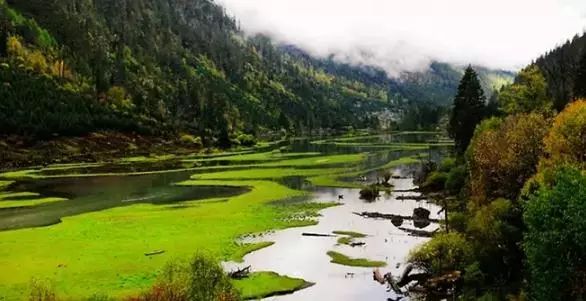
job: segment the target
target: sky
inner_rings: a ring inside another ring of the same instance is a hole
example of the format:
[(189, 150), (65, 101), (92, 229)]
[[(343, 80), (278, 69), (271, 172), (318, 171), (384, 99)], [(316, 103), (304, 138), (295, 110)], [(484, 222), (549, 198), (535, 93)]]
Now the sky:
[(586, 29), (586, 0), (215, 0), (225, 7), (228, 13), (236, 18), (245, 32), (251, 35), (261, 33), (271, 36), (277, 43), (292, 44), (316, 56), (325, 57), (331, 55), (339, 61), (355, 64), (373, 65), (385, 69), (390, 76), (395, 76), (404, 71), (423, 71), (433, 60), (463, 65), (470, 64), (481, 65), (492, 68), (516, 71), (529, 63), (543, 53)]

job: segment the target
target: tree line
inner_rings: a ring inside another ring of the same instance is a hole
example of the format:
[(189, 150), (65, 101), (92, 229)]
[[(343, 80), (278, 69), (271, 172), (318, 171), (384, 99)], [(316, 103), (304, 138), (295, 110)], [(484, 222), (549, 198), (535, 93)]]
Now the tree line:
[[(579, 91), (586, 88), (580, 67), (563, 76), (572, 81), (571, 88), (559, 86), (559, 77), (552, 81), (541, 66), (547, 63), (551, 71), (557, 61), (553, 58), (573, 44), (567, 44), (520, 71), (514, 82), (497, 91), (487, 100), (475, 70), (470, 66), (462, 78), (452, 107), (448, 130), (455, 143), (455, 155), (430, 168), (421, 186), (424, 191), (442, 191), (448, 197), (445, 205), (449, 213), (444, 231), (411, 255), (411, 260), (437, 276), (456, 270), (463, 273), (459, 293), (464, 300), (583, 300), (586, 296), (586, 218), (586, 103)], [(558, 92), (570, 93), (562, 97)]]

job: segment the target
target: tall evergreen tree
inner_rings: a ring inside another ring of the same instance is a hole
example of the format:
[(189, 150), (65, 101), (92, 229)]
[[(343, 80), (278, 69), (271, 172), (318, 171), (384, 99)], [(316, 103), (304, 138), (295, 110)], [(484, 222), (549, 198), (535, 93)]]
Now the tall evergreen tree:
[(489, 98), (486, 107), (486, 117), (497, 116), (499, 115), (499, 94), (500, 94), (499, 90), (495, 89), (494, 89), (491, 96)]
[(578, 66), (574, 83), (574, 97), (579, 98), (585, 98), (586, 96), (586, 49), (584, 49), (583, 52), (581, 59)]
[(484, 117), (486, 108), (485, 103), (485, 96), (479, 80), (477, 74), (470, 65), (466, 70), (458, 88), (458, 92), (454, 100), (453, 107), (448, 130), (450, 135), (455, 141), (456, 150), (458, 154), (463, 154), (468, 146), (473, 135), (476, 125), (479, 124)]

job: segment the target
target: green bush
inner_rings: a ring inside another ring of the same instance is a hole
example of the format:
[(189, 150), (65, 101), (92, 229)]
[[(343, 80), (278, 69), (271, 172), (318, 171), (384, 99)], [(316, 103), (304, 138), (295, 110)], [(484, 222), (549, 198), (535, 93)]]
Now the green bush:
[(163, 270), (158, 280), (152, 288), (152, 289), (136, 298), (130, 298), (131, 301), (189, 301), (193, 300), (204, 301), (237, 301), (241, 299), (239, 293), (234, 287), (231, 281), (222, 268), (215, 260), (201, 254), (198, 254), (187, 264), (176, 262), (169, 263)]
[(240, 134), (236, 139), (239, 141), (240, 145), (249, 147), (257, 144), (257, 140), (256, 139), (253, 135), (247, 134)]
[(195, 137), (192, 135), (186, 134), (184, 134), (180, 136), (180, 142), (186, 145), (189, 145), (198, 147), (202, 147), (203, 145), (201, 137)]
[(471, 245), (461, 233), (454, 232), (442, 233), (435, 236), (429, 241), (411, 253), (409, 257), (409, 261), (435, 274), (439, 274), (443, 272), (457, 270), (463, 271), (471, 262), (473, 251)]
[(438, 169), (438, 171), (444, 172), (448, 172), (455, 167), (456, 167), (456, 159), (454, 158), (444, 158), (440, 163)]
[(462, 212), (456, 212), (449, 212), (448, 215), (448, 221), (449, 229), (452, 231), (462, 232), (463, 233), (467, 228), (467, 222), (468, 218), (466, 214)]
[(365, 187), (359, 192), (361, 200), (362, 199), (368, 201), (372, 201), (376, 200), (379, 196), (380, 195), (380, 191), (377, 184), (373, 184)]
[(529, 292), (531, 300), (582, 300), (586, 295), (586, 178), (584, 172), (576, 168), (565, 167), (558, 169), (552, 182), (543, 184), (536, 193), (532, 195), (526, 203), (524, 214), (524, 220), (527, 227), (524, 239), (524, 249), (527, 260), (527, 267), (529, 274)]
[(445, 184), (445, 188), (449, 193), (453, 194), (457, 194), (462, 188), (465, 184), (467, 173), (466, 166), (454, 166), (449, 172), (446, 179)]
[(447, 173), (438, 171), (434, 171), (429, 174), (421, 186), (422, 191), (438, 191), (443, 190), (448, 177)]

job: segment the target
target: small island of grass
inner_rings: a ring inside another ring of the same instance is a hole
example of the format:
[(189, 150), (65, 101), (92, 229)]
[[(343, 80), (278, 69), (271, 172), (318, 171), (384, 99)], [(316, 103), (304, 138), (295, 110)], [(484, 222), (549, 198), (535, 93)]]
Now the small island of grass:
[(334, 251), (330, 251), (326, 254), (332, 258), (330, 262), (342, 265), (358, 267), (382, 267), (386, 266), (386, 262), (380, 261), (372, 261), (367, 259), (359, 258), (352, 258), (340, 253)]
[(289, 294), (313, 285), (313, 283), (310, 283), (302, 279), (294, 278), (283, 276), (273, 272), (254, 272), (256, 273), (251, 273), (249, 277), (239, 280), (235, 280), (234, 283), (235, 287), (242, 293), (242, 298), (246, 300), (255, 300), (273, 296)]

